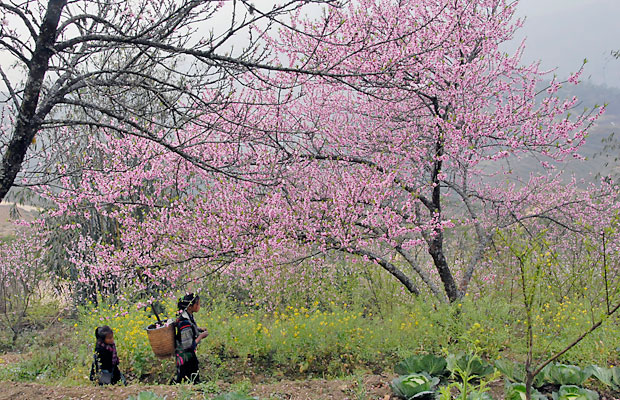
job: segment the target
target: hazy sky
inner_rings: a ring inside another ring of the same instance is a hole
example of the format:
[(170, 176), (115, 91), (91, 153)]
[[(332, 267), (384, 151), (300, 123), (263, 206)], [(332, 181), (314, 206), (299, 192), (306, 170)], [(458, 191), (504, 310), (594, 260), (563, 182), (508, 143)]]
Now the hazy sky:
[(541, 60), (544, 67), (549, 68), (557, 67), (560, 75), (575, 71), (580, 66), (583, 59), (588, 59), (583, 79), (589, 79), (594, 83), (620, 87), (620, 61), (610, 56), (611, 50), (620, 50), (620, 0), (520, 0), (518, 11), (520, 16), (526, 16), (525, 24), (520, 33), (520, 38), (527, 37), (527, 42), (525, 55), (526, 61)]
[[(620, 0), (520, 0), (518, 16), (526, 16), (526, 21), (516, 40), (527, 38), (527, 43), (524, 62), (541, 60), (543, 67), (550, 69), (558, 67), (557, 74), (564, 76), (580, 67), (583, 58), (589, 59), (583, 78), (597, 84), (620, 87), (620, 61), (613, 58), (610, 54), (612, 50), (620, 50)], [(275, 3), (279, 3), (283, 0), (255, 0), (254, 4), (260, 8), (269, 8)], [(11, 61), (4, 54), (0, 54), (0, 64), (6, 68)], [(223, 21), (216, 21), (216, 25), (224, 26)], [(12, 70), (9, 75), (15, 76)]]

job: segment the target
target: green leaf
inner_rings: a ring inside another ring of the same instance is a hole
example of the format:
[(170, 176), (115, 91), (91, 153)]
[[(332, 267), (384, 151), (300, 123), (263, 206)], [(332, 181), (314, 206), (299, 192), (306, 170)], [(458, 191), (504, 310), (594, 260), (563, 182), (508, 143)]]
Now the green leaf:
[(546, 374), (550, 382), (559, 385), (581, 385), (592, 375), (588, 370), (583, 370), (577, 366), (562, 364), (553, 364), (548, 370)]
[(549, 364), (543, 368), (540, 373), (535, 376), (534, 379), (533, 386), (537, 387), (541, 387), (542, 386), (546, 383), (551, 382), (551, 379), (549, 377), (549, 372), (550, 368), (554, 365), (550, 364)]
[(614, 367), (610, 368), (600, 367), (595, 365), (591, 365), (584, 370), (588, 372), (593, 376), (596, 377), (600, 382), (616, 390), (620, 390), (620, 367)]
[[(523, 383), (512, 383), (506, 382), (506, 387), (505, 385), (506, 393), (505, 400), (526, 400), (526, 385)], [(531, 400), (547, 400), (546, 396), (542, 395), (541, 393), (534, 389), (532, 389), (531, 396)]]
[(612, 372), (612, 376), (613, 382), (616, 386), (620, 386), (620, 367), (616, 367), (618, 366), (611, 368)]
[(600, 396), (596, 392), (573, 385), (565, 385), (560, 387), (559, 391), (552, 394), (553, 400), (598, 400)]
[(455, 355), (451, 354), (447, 358), (447, 368), (453, 373), (470, 378), (473, 377), (483, 377), (492, 374), (495, 369), (490, 364), (483, 360), (478, 355), (462, 354)]
[(129, 396), (127, 400), (164, 400), (167, 398), (158, 395), (153, 392), (149, 391), (144, 391), (139, 393), (135, 396)]
[(412, 374), (398, 377), (393, 380), (390, 385), (395, 395), (401, 398), (407, 399), (420, 398), (428, 396), (431, 397), (434, 393), (434, 389), (439, 382), (439, 378), (432, 377), (428, 374), (423, 372), (424, 373)]
[(395, 372), (400, 375), (406, 375), (425, 372), (433, 376), (440, 376), (445, 374), (447, 364), (445, 358), (431, 354), (427, 354), (425, 355), (416, 355), (409, 357), (396, 365), (394, 368)]
[(613, 382), (613, 376), (611, 368), (600, 367), (595, 365), (591, 365), (584, 370), (587, 371), (596, 378), (602, 383), (608, 386), (613, 387), (615, 386)]
[(525, 382), (525, 369), (523, 365), (510, 361), (506, 359), (495, 360), (495, 365), (496, 369), (500, 371), (507, 378), (512, 382)]
[(485, 391), (481, 391), (474, 390), (469, 393), (466, 400), (493, 400), (493, 399), (489, 393)]

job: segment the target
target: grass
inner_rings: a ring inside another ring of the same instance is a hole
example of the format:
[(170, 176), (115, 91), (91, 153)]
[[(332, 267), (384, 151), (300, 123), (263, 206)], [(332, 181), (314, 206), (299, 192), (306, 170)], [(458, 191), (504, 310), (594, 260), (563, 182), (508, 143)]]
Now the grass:
[[(392, 370), (394, 364), (410, 354), (424, 352), (443, 353), (475, 350), (486, 359), (508, 358), (522, 362), (525, 354), (524, 321), (520, 308), (499, 298), (468, 299), (454, 305), (436, 305), (416, 300), (391, 307), (389, 314), (380, 315), (369, 307), (333, 302), (322, 304), (318, 302), (267, 312), (226, 301), (216, 301), (196, 315), (198, 324), (207, 328), (211, 334), (199, 347), (198, 353), (204, 375), (211, 379), (238, 382), (248, 377), (259, 375), (267, 379), (310, 377), (340, 377), (357, 374), (361, 371), (383, 372)], [(71, 385), (87, 384), (92, 357), (93, 333), (96, 326), (107, 324), (114, 329), (122, 369), (131, 380), (152, 383), (167, 383), (174, 372), (173, 360), (159, 360), (152, 354), (144, 328), (155, 320), (150, 311), (122, 303), (97, 307), (88, 304), (81, 308), (76, 318), (66, 320), (57, 327), (58, 331), (44, 334), (28, 343), (23, 349), (31, 354), (20, 362), (0, 366), (0, 380), (56, 382)], [(557, 351), (591, 325), (592, 313), (580, 299), (565, 298), (560, 302), (550, 300), (542, 305), (535, 316), (535, 357), (543, 358)], [(597, 331), (559, 360), (584, 366), (590, 364), (617, 365), (619, 361), (617, 345), (620, 335), (617, 323), (610, 319)], [(167, 313), (172, 316), (172, 303), (167, 303)]]

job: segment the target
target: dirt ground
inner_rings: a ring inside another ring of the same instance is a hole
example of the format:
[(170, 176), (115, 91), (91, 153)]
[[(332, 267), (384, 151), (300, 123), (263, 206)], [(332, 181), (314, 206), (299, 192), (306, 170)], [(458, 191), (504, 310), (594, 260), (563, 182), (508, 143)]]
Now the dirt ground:
[[(370, 375), (363, 378), (363, 386), (353, 380), (315, 380), (293, 381), (284, 380), (274, 383), (253, 385), (251, 395), (264, 399), (268, 398), (292, 400), (323, 399), (377, 399), (386, 400), (390, 398), (390, 391), (387, 377), (376, 375)], [(44, 399), (48, 400), (73, 399), (90, 399), (94, 400), (115, 399), (123, 400), (142, 391), (151, 391), (162, 396), (167, 396), (167, 400), (176, 399), (178, 394), (182, 392), (183, 388), (172, 386), (158, 386), (132, 385), (125, 387), (118, 386), (101, 388), (94, 386), (58, 387), (32, 383), (0, 382), (0, 399)], [(201, 394), (196, 393), (196, 398), (203, 398)]]
[(271, 384), (255, 385), (252, 395), (261, 398), (271, 398), (291, 400), (316, 399), (389, 399), (391, 391), (388, 385), (389, 377), (378, 375), (369, 375), (364, 377), (362, 385), (354, 380), (321, 380), (323, 379), (300, 381), (289, 381), (285, 380)]
[(167, 396), (167, 399), (175, 399), (177, 394), (177, 389), (173, 387), (159, 386), (151, 386), (135, 385), (124, 387), (111, 387), (101, 388), (93, 386), (57, 387), (33, 383), (1, 382), (0, 399), (26, 399), (30, 400), (49, 399), (90, 399), (94, 400), (105, 399), (126, 399), (131, 395), (135, 395), (142, 391), (151, 391), (163, 396)]
[[(305, 380), (284, 380), (273, 383), (259, 383), (252, 386), (251, 395), (261, 399), (304, 400), (355, 400), (359, 399), (374, 400), (395, 400), (388, 385), (390, 377), (379, 375), (366, 375), (361, 383), (355, 380), (325, 380), (321, 379)], [(170, 400), (176, 399), (182, 393), (186, 399), (191, 386), (138, 385), (106, 387), (86, 386), (62, 387), (31, 383), (0, 382), (0, 400), (10, 399), (45, 400), (77, 399), (100, 400), (124, 400), (143, 391), (151, 391)], [(504, 395), (503, 384), (500, 380), (490, 385), (490, 391), (493, 399), (502, 399)], [(600, 400), (620, 400), (614, 393), (601, 393)], [(202, 393), (196, 392), (191, 398), (200, 399), (204, 398)], [(217, 385), (224, 389), (230, 385)]]

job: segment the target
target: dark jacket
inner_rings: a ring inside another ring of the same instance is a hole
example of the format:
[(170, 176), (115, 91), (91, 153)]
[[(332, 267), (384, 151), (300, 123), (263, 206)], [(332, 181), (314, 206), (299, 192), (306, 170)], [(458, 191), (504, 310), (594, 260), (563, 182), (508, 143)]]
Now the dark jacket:
[(176, 322), (177, 327), (176, 336), (176, 346), (177, 352), (191, 351), (195, 351), (197, 346), (196, 340), (200, 331), (196, 324), (192, 314), (185, 311), (183, 311)]
[(103, 370), (112, 371), (118, 366), (119, 362), (116, 352), (116, 348), (115, 345), (108, 345), (104, 343), (97, 342), (95, 350), (99, 364), (100, 369)]

